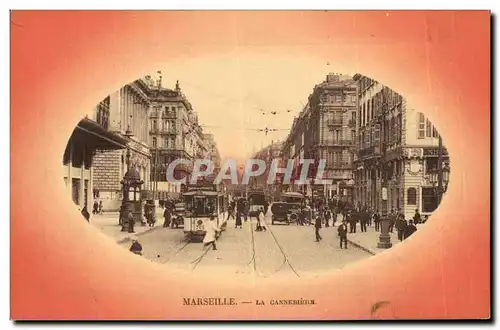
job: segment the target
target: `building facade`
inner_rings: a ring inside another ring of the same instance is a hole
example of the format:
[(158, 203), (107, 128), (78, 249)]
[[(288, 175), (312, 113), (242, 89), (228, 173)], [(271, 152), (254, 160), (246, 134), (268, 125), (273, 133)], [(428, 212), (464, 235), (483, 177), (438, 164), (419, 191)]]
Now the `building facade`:
[[(358, 86), (358, 102), (356, 128), (357, 140), (356, 144), (357, 150), (355, 157), (355, 199), (358, 205), (367, 205), (379, 210), (384, 213), (399, 209), (404, 212), (406, 218), (411, 218), (417, 208), (423, 216), (428, 215), (434, 211), (438, 204), (438, 196), (432, 184), (429, 180), (429, 173), (437, 169), (439, 149), (439, 135), (436, 129), (423, 113), (417, 111), (399, 94), (387, 87), (372, 79), (358, 74), (354, 76)], [(446, 150), (443, 146), (444, 161), (449, 162)]]
[(329, 185), (306, 185), (286, 188), (305, 193), (309, 195), (322, 196), (326, 198), (332, 198), (339, 195), (348, 200), (352, 200), (354, 188), (353, 175), (354, 144), (357, 103), (357, 86), (352, 77), (339, 74), (328, 74), (326, 80), (315, 86), (309, 97), (308, 102), (294, 122), (290, 133), (284, 143), (283, 155), (285, 160), (293, 159), (295, 164), (296, 172), (300, 172), (300, 159), (325, 160), (325, 172), (323, 178), (333, 182)]
[[(147, 122), (151, 104), (149, 97), (150, 89), (145, 80), (140, 79), (126, 85), (108, 97), (97, 106), (109, 110), (109, 125), (108, 130), (113, 133), (127, 138), (127, 148), (131, 150), (130, 166), (136, 168), (144, 182), (142, 189), (147, 189), (150, 185), (149, 177), (151, 162), (151, 154), (149, 148)], [(122, 197), (122, 188), (120, 182), (127, 170), (126, 157), (126, 149), (120, 150), (97, 150), (94, 160), (95, 164), (93, 173), (94, 195), (103, 203), (104, 211), (115, 211), (120, 208)]]
[[(182, 92), (178, 82), (174, 90), (170, 89), (164, 88), (160, 84), (152, 87), (151, 100), (152, 106), (149, 118), (149, 133), (152, 150), (153, 159), (150, 180), (157, 183), (156, 189), (159, 193), (160, 199), (164, 199), (167, 195), (174, 198), (178, 197), (182, 191), (182, 185), (167, 182), (167, 169), (169, 164), (176, 159), (181, 158), (191, 160), (201, 157), (204, 158), (207, 153), (207, 149), (202, 128), (198, 122), (198, 117), (187, 98)], [(188, 177), (192, 171), (192, 166), (181, 164), (176, 167), (174, 175), (177, 179), (184, 177)]]

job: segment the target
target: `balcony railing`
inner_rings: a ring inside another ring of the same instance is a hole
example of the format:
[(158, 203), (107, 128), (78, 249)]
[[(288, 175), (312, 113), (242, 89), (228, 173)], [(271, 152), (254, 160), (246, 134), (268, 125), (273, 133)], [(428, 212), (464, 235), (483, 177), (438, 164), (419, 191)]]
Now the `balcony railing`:
[(356, 143), (355, 142), (354, 140), (346, 139), (324, 139), (322, 143), (322, 145), (331, 146), (352, 146)]

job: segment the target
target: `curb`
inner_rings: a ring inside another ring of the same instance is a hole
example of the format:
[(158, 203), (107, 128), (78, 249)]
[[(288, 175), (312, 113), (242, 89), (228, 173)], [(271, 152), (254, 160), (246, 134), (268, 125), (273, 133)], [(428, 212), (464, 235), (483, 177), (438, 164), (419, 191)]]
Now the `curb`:
[(164, 228), (161, 226), (155, 226), (155, 227), (148, 229), (140, 233), (132, 233), (132, 234), (117, 241), (117, 244), (123, 244), (131, 241), (131, 237), (134, 236), (138, 237), (151, 232), (159, 228)]
[(353, 245), (358, 248), (364, 251), (373, 255), (376, 255), (377, 253), (363, 246), (358, 243), (355, 242), (348, 239), (346, 240), (352, 245)]

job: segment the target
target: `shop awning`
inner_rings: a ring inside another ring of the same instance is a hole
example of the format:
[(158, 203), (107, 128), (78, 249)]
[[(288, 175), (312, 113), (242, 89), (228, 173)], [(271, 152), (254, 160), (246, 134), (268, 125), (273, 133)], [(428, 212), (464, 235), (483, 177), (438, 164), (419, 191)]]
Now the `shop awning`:
[(110, 132), (96, 122), (88, 118), (83, 118), (78, 124), (75, 129), (74, 133), (84, 133), (86, 142), (93, 145), (94, 149), (106, 150), (110, 150), (125, 149), (127, 144), (128, 140), (124, 137), (115, 133)]

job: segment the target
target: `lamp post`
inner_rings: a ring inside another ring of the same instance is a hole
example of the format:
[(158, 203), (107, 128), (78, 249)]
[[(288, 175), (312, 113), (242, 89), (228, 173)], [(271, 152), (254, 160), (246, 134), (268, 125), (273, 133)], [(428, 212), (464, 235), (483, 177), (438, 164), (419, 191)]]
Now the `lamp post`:
[[(130, 168), (130, 147), (127, 143), (126, 160), (126, 171), (124, 177), (122, 181), (123, 193), (121, 212), (120, 211), (122, 229), (120, 230), (123, 232), (128, 231), (128, 215), (130, 211), (130, 204), (128, 203), (129, 199), (129, 187), (130, 183), (129, 182), (126, 174)], [(132, 136), (132, 132), (129, 124), (124, 135), (129, 140)]]
[(382, 141), (381, 149), (382, 153), (382, 159), (381, 157), (380, 167), (382, 179), (381, 213), (380, 230), (379, 241), (377, 245), (378, 248), (386, 249), (392, 247), (391, 237), (389, 233), (390, 221), (388, 213), (388, 175), (387, 152), (387, 145), (386, 143), (388, 139), (386, 132), (386, 125), (384, 125), (385, 119), (385, 115), (388, 107), (387, 98), (384, 89), (382, 92), (382, 120), (380, 121), (382, 129), (381, 139)]

